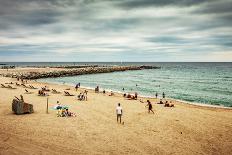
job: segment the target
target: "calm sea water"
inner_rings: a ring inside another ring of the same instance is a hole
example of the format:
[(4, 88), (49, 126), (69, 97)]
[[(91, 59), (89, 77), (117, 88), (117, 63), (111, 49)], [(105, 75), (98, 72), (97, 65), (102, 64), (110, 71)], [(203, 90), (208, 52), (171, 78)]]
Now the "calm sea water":
[[(85, 75), (70, 77), (51, 78), (47, 79), (41, 79), (41, 81), (48, 82), (57, 83), (61, 83), (65, 82), (67, 84), (74, 85), (79, 82), (81, 83), (81, 86), (93, 88), (98, 85), (103, 89), (116, 91), (119, 92), (123, 92), (121, 88), (125, 88), (125, 92), (137, 92), (141, 95), (154, 97), (156, 92), (158, 92), (160, 98), (163, 91), (167, 97), (181, 100), (190, 102), (206, 104), (226, 106), (227, 107), (232, 107), (232, 63), (122, 63), (87, 63), (89, 64), (126, 65), (153, 65), (160, 66), (161, 69), (144, 70), (119, 72), (98, 74), (92, 75)], [(27, 65), (73, 65), (74, 63), (21, 63), (17, 63), (18, 66)], [(76, 65), (79, 64), (88, 64), (86, 63), (75, 63)]]

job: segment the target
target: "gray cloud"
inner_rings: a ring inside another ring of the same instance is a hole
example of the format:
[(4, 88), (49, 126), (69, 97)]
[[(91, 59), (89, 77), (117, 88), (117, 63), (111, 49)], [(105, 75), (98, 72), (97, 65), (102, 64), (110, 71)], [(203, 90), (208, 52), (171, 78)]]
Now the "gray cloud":
[(207, 2), (207, 0), (128, 0), (124, 1), (119, 1), (121, 2), (117, 5), (123, 8), (131, 9), (135, 8), (152, 7), (156, 7), (173, 6), (185, 7), (189, 6), (198, 5)]
[[(108, 61), (116, 59), (120, 61), (121, 59), (130, 60), (131, 58), (142, 59), (145, 61), (151, 61), (153, 57), (157, 59), (167, 61), (181, 55), (184, 60), (188, 60), (194, 57), (194, 53), (201, 53), (203, 58), (207, 58), (210, 51), (216, 53), (225, 53), (232, 50), (231, 36), (232, 32), (231, 23), (232, 19), (231, 0), (226, 0), (219, 1), (213, 0), (125, 0), (121, 1), (115, 0), (11, 0), (0, 0), (0, 61), (7, 57), (8, 52), (12, 59), (17, 57), (17, 53), (22, 52), (27, 59), (26, 60), (32, 59), (42, 53), (47, 56), (43, 56), (44, 59), (50, 59), (52, 55), (56, 54), (58, 60), (64, 58), (68, 61), (68, 54), (73, 56), (69, 59), (79, 58), (73, 55), (82, 55), (86, 61), (91, 56), (100, 56), (93, 59), (98, 61), (109, 59)], [(131, 55), (137, 55), (132, 57)]]

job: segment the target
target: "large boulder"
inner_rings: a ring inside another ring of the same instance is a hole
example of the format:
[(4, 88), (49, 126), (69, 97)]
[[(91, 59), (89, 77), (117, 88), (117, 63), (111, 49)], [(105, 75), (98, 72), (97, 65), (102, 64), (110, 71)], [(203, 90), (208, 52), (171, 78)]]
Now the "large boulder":
[(13, 99), (12, 104), (12, 110), (15, 114), (19, 115), (20, 114), (24, 114), (29, 113), (29, 114), (34, 112), (33, 107), (33, 105), (31, 104), (25, 103), (25, 102), (21, 100)]

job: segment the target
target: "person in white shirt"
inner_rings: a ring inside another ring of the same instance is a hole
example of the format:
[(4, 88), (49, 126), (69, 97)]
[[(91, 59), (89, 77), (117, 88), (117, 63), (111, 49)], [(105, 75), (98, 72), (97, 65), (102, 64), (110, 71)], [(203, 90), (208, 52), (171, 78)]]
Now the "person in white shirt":
[(122, 106), (121, 108), (120, 104), (119, 102), (117, 107), (116, 107), (117, 121), (117, 123), (119, 119), (120, 122), (121, 124), (121, 119), (123, 111), (122, 110)]

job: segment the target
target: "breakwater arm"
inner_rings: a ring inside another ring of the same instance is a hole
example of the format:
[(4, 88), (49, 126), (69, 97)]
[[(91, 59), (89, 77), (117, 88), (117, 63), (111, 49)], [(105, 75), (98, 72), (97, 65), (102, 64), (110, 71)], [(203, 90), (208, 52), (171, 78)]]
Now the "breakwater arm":
[(131, 70), (135, 70), (152, 69), (157, 69), (160, 67), (150, 66), (109, 66), (107, 67), (90, 67), (71, 69), (59, 69), (51, 71), (45, 71), (47, 70), (41, 71), (25, 72), (21, 72), (4, 74), (3, 76), (17, 78), (17, 77), (25, 79), (32, 79), (49, 78), (62, 77), (89, 74), (107, 73), (114, 72)]

